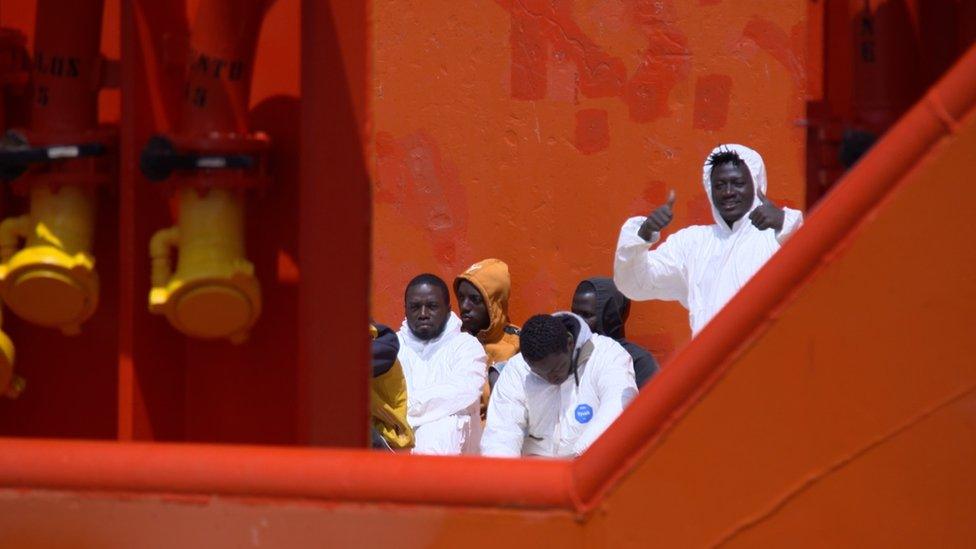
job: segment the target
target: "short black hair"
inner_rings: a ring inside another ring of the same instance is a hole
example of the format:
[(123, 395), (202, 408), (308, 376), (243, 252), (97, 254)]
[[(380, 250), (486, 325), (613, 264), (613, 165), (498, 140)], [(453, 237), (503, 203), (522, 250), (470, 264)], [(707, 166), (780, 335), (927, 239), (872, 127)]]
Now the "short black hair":
[(444, 280), (434, 274), (428, 273), (423, 273), (410, 280), (405, 289), (404, 298), (406, 301), (406, 295), (412, 287), (427, 284), (438, 288), (444, 293), (445, 301), (450, 306), (450, 293)]
[(597, 291), (596, 287), (591, 280), (585, 279), (580, 282), (576, 288), (574, 292), (574, 296), (582, 294), (591, 293), (596, 293)]
[(720, 149), (710, 155), (706, 164), (710, 166), (713, 171), (717, 166), (729, 163), (736, 167), (740, 167), (744, 162), (736, 151), (729, 149)]
[(528, 361), (537, 361), (566, 350), (568, 331), (564, 323), (552, 315), (540, 314), (528, 319), (521, 330), (520, 337), (520, 349), (524, 359)]

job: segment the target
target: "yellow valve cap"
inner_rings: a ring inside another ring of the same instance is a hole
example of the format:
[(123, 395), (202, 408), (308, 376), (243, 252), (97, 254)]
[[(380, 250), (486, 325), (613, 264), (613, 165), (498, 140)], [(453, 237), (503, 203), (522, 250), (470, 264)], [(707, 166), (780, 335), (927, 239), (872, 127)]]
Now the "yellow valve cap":
[(0, 394), (6, 394), (19, 393), (18, 388), (22, 389), (23, 382), (19, 377), (13, 375), (14, 353), (14, 347), (12, 341), (4, 332), (0, 331)]
[(178, 301), (174, 304), (175, 320), (178, 329), (189, 335), (202, 338), (221, 338), (230, 337), (248, 328), (253, 322), (254, 308), (246, 295), (240, 291), (231, 287), (215, 285), (203, 285), (188, 291), (177, 298)]
[(41, 268), (26, 270), (9, 283), (5, 296), (8, 305), (17, 315), (29, 321), (40, 325), (54, 327), (68, 326), (83, 321), (87, 315), (90, 297), (83, 286), (69, 274)]

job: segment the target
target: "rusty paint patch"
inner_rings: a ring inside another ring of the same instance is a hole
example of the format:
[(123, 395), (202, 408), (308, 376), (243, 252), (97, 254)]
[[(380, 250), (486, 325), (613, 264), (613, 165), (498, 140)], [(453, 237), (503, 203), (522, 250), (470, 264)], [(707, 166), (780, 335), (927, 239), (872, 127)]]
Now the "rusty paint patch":
[(774, 23), (761, 17), (756, 16), (750, 19), (743, 29), (743, 36), (755, 42), (757, 46), (769, 54), (787, 69), (797, 87), (804, 86), (805, 77), (803, 60), (803, 29), (795, 26), (790, 35)]
[(545, 97), (547, 84), (547, 73), (548, 42), (541, 19), (527, 16), (525, 9), (513, 7), (511, 20), (510, 43), (512, 55), (511, 66), (511, 94), (514, 99), (537, 100)]
[[(551, 74), (549, 65), (555, 63), (572, 63), (577, 69), (573, 84), (580, 93), (589, 98), (620, 97), (628, 107), (631, 119), (638, 122), (648, 122), (669, 115), (668, 98), (675, 85), (687, 76), (690, 69), (690, 57), (686, 38), (672, 22), (675, 17), (671, 2), (639, 2), (631, 9), (631, 22), (647, 35), (648, 45), (634, 74), (628, 79), (623, 61), (610, 55), (583, 32), (573, 17), (573, 1), (549, 2), (541, 0), (495, 0), (511, 14), (510, 42), (512, 59), (511, 70), (512, 98), (531, 100), (545, 98)], [(560, 100), (574, 96), (561, 86), (550, 93)], [(565, 76), (567, 72), (565, 65), (555, 74)]]
[(610, 141), (608, 115), (607, 111), (602, 109), (585, 109), (576, 112), (575, 144), (578, 150), (584, 154), (591, 154), (605, 150), (609, 147)]
[(513, 99), (542, 99), (546, 91), (548, 52), (550, 46), (554, 56), (570, 59), (579, 69), (578, 87), (586, 97), (610, 97), (618, 94), (626, 75), (626, 70), (621, 60), (610, 56), (586, 35), (574, 20), (572, 14), (573, 2), (552, 3), (539, 0), (498, 0), (499, 4), (511, 13), (512, 86)]
[(439, 147), (432, 137), (424, 132), (416, 132), (397, 139), (387, 132), (376, 132), (377, 177), (374, 193), (377, 202), (391, 204), (400, 218), (397, 222), (415, 227), (427, 233), (437, 260), (443, 264), (460, 269), (458, 247), (466, 247), (467, 221), (467, 193), (460, 181), (456, 165), (443, 159)]
[(695, 101), (693, 123), (694, 129), (711, 130), (719, 130), (726, 125), (732, 85), (732, 79), (729, 75), (721, 74), (710, 74), (697, 79), (695, 89)]
[(659, 180), (650, 180), (644, 186), (640, 196), (631, 203), (627, 212), (633, 215), (646, 215), (656, 208), (664, 203), (667, 197), (667, 190), (675, 185), (669, 186), (665, 181)]
[(690, 70), (690, 54), (684, 34), (671, 22), (675, 18), (673, 6), (670, 2), (658, 2), (640, 1), (634, 7), (632, 18), (635, 25), (644, 31), (648, 39), (648, 46), (644, 53), (640, 64), (623, 91), (623, 100), (629, 106), (631, 119), (637, 122), (649, 122), (669, 115), (668, 99), (672, 90), (677, 83), (686, 78)]

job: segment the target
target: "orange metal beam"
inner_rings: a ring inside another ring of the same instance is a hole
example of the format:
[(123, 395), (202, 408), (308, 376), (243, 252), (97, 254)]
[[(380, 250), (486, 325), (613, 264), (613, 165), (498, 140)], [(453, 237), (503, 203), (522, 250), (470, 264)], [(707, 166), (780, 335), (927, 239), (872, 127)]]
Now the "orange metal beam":
[(347, 501), (368, 501), (479, 506), (513, 506), (521, 508), (573, 508), (570, 462), (422, 456), (400, 456), (391, 453), (282, 447), (152, 443), (126, 443), (30, 439), (3, 439), (0, 443), (0, 487), (191, 494), (210, 494)]
[(368, 2), (302, 1), (302, 97), (317, 99), (302, 101), (298, 260), (300, 273), (299, 332), (299, 440), (305, 444), (367, 448), (369, 440), (368, 408), (369, 314), (371, 208), (370, 181), (367, 171), (369, 115), (362, 98), (367, 96), (369, 73)]

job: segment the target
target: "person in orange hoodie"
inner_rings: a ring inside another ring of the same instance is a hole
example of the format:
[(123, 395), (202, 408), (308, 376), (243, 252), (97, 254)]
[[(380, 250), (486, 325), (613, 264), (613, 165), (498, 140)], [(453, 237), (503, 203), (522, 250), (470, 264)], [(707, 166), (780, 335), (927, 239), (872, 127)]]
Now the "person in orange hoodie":
[(488, 358), (488, 382), (483, 389), (481, 404), (482, 419), (485, 418), (490, 392), (506, 362), (520, 351), (518, 327), (510, 323), (508, 308), (511, 280), (507, 264), (497, 259), (486, 259), (472, 265), (454, 280), (454, 291), (458, 302), (462, 324), (462, 331), (477, 337), (483, 346)]

